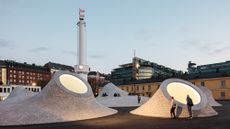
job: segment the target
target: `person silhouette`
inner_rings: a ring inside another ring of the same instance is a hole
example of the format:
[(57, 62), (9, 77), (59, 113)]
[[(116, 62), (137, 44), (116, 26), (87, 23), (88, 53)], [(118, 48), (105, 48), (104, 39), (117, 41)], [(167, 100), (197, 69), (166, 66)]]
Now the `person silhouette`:
[(170, 112), (171, 118), (175, 119), (176, 117), (175, 113), (176, 105), (175, 101), (173, 96), (171, 96), (171, 107)]
[(193, 118), (192, 111), (192, 106), (194, 105), (192, 100), (188, 94), (186, 99), (187, 103), (187, 106), (189, 114), (189, 118), (193, 119), (191, 118)]
[(141, 99), (141, 97), (138, 93), (138, 103), (140, 103)]

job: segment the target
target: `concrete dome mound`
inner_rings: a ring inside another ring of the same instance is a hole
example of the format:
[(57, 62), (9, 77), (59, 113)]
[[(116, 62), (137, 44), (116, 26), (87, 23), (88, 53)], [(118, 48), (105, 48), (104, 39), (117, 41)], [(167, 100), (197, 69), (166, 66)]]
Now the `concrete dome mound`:
[(105, 92), (108, 96), (112, 96), (113, 97), (115, 93), (121, 94), (119, 95), (122, 96), (127, 96), (129, 93), (125, 91), (122, 90), (116, 86), (112, 83), (109, 83), (105, 85), (100, 92), (98, 96), (101, 97), (102, 97)]
[[(145, 103), (149, 98), (150, 97), (147, 97), (141, 96), (141, 100), (139, 104), (138, 101), (138, 96), (136, 95), (134, 96), (128, 95), (128, 92), (122, 90), (116, 86), (112, 83), (107, 83), (102, 89), (97, 98), (96, 98), (98, 102), (107, 107), (130, 107), (139, 106)], [(106, 94), (106, 96), (103, 96), (103, 94)], [(113, 95), (116, 94), (116, 96)]]
[(17, 104), (23, 102), (21, 101), (25, 101), (33, 96), (37, 94), (37, 93), (32, 92), (27, 90), (23, 87), (21, 86), (17, 86), (19, 87), (15, 87), (13, 91), (10, 94), (5, 100), (0, 102), (0, 111), (3, 110), (7, 109), (16, 105)]
[(211, 90), (210, 91), (207, 87), (203, 86), (198, 86), (205, 94), (207, 98), (208, 102), (209, 105), (212, 106), (222, 106), (222, 104), (221, 104), (216, 101), (215, 100), (213, 97)]
[(144, 104), (138, 108), (130, 112), (133, 114), (138, 115), (140, 115), (154, 117), (170, 118), (170, 110), (171, 106), (170, 104), (171, 96), (173, 96), (175, 101), (175, 102), (179, 108), (176, 111), (177, 116), (182, 118), (187, 116), (188, 118), (189, 114), (187, 110), (186, 99), (187, 95), (189, 95), (193, 101), (194, 105), (192, 108), (194, 117), (205, 117), (214, 116), (218, 114), (208, 103), (206, 95), (197, 87), (191, 83), (180, 79), (167, 79), (161, 83), (160, 87), (152, 97)]
[(101, 117), (111, 115), (117, 113), (117, 111), (113, 109), (108, 108), (98, 103), (94, 97), (90, 85), (83, 79), (78, 75), (65, 71), (57, 71), (53, 76), (49, 83), (44, 88), (40, 93), (12, 107), (0, 111), (1, 116), (0, 117), (0, 125), (25, 125), (32, 124), (51, 123), (73, 121), (82, 120)]

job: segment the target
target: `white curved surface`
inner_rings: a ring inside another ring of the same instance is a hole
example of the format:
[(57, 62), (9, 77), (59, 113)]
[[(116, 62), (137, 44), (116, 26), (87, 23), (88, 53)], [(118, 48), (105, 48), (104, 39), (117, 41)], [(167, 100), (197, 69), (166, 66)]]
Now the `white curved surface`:
[[(96, 98), (98, 102), (107, 107), (128, 107), (139, 106), (145, 103), (149, 98), (150, 97), (147, 97), (141, 96), (141, 101), (139, 104), (138, 101), (137, 96), (130, 96), (129, 97), (128, 92), (122, 90), (116, 86), (112, 83), (107, 83), (102, 89), (97, 98)], [(120, 94), (120, 96), (118, 97), (114, 97), (115, 92), (116, 94)], [(109, 96), (104, 96), (103, 98), (103, 93), (105, 93)]]
[(102, 97), (103, 93), (105, 93), (109, 96), (113, 97), (114, 95), (114, 93), (119, 93), (121, 97), (122, 96), (128, 96), (129, 93), (125, 91), (122, 90), (116, 86), (112, 83), (109, 83), (105, 85), (100, 92), (98, 96), (98, 97)]
[[(160, 87), (156, 92), (146, 103), (142, 105), (138, 108), (130, 112), (132, 114), (144, 116), (157, 117), (166, 118), (170, 118), (170, 111), (171, 105), (170, 103), (171, 97), (167, 90), (167, 86), (171, 83), (179, 83), (186, 84), (186, 86), (190, 86), (199, 93), (201, 99), (202, 100), (191, 108), (194, 110), (194, 117), (207, 117), (214, 116), (218, 114), (212, 107), (208, 105), (206, 96), (205, 95), (200, 89), (193, 85), (189, 82), (179, 79), (167, 79), (161, 83)], [(182, 117), (181, 118), (190, 116), (187, 110), (187, 105), (176, 100), (175, 101), (177, 105), (183, 109), (180, 111), (178, 111), (178, 117)], [(174, 90), (173, 88), (173, 90), (178, 93), (185, 92), (187, 91), (182, 91), (178, 92), (176, 87), (176, 85)]]
[(10, 94), (4, 101), (0, 101), (0, 111), (3, 110), (7, 109), (14, 106), (18, 103), (20, 103), (27, 100), (28, 99), (37, 94), (37, 93), (32, 92), (27, 90), (23, 87), (21, 86), (17, 86), (19, 87), (15, 87), (14, 89)]
[(150, 97), (147, 97), (141, 96), (141, 100), (139, 104), (138, 101), (137, 96), (129, 96), (113, 97), (108, 96), (106, 97), (97, 97), (96, 100), (103, 105), (107, 107), (132, 107), (139, 106), (143, 104), (150, 99), (148, 98)]
[(211, 90), (210, 91), (207, 87), (203, 86), (198, 86), (198, 88), (199, 88), (205, 93), (208, 100), (208, 104), (211, 106), (222, 106), (222, 104), (218, 103), (213, 97)]
[[(15, 106), (1, 110), (0, 111), (0, 125), (25, 125), (32, 124), (51, 123), (62, 122), (82, 120), (96, 118), (111, 115), (117, 113), (117, 111), (113, 109), (108, 108), (98, 103), (94, 97), (90, 85), (83, 79), (78, 75), (65, 71), (57, 71), (53, 76), (49, 83), (43, 89), (40, 93), (22, 102), (16, 103)], [(59, 77), (64, 74), (68, 74), (77, 78), (81, 80), (87, 87), (87, 93), (77, 93), (69, 90), (64, 86), (62, 84)]]

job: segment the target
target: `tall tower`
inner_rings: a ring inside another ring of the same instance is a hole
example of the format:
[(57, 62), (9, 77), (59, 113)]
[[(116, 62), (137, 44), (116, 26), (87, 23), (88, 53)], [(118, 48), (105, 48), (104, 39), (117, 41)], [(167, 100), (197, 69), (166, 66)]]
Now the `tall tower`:
[(89, 67), (87, 64), (87, 58), (86, 41), (86, 28), (85, 30), (86, 24), (84, 20), (85, 14), (84, 16), (85, 10), (79, 9), (79, 22), (77, 23), (78, 29), (78, 61), (76, 66), (75, 64), (75, 72), (77, 73), (87, 81), (87, 76), (90, 68)]

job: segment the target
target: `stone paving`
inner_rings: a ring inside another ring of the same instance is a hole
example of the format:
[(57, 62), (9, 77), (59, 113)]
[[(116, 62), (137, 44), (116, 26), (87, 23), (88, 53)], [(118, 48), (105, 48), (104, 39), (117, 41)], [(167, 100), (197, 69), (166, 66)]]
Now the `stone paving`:
[(133, 115), (128, 112), (130, 111), (136, 108), (137, 107), (121, 108), (116, 108), (119, 112), (119, 113), (111, 116), (87, 120), (78, 121), (61, 123), (45, 124), (36, 125), (16, 126), (4, 127), (0, 127), (0, 128), (9, 129), (228, 129), (230, 126), (230, 101), (220, 101), (220, 103), (224, 105), (221, 107), (214, 107), (214, 109), (220, 114), (217, 116), (205, 118), (198, 118), (190, 119), (184, 118), (176, 119), (160, 118), (146, 117)]

